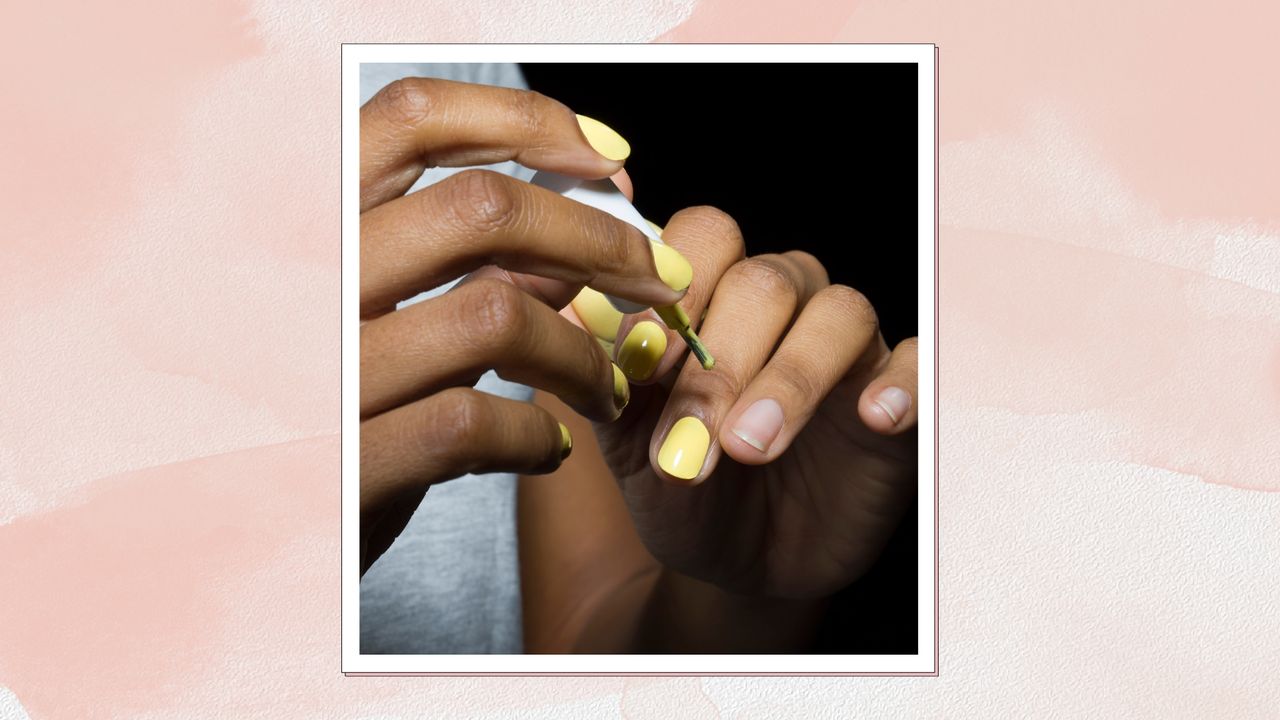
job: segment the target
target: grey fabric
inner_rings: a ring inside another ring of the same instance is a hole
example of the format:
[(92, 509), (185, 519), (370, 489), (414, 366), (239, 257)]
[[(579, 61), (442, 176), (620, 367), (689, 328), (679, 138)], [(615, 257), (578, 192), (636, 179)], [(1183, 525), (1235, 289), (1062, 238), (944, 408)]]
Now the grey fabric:
[[(523, 650), (515, 510), (515, 475), (466, 476), (432, 487), (397, 541), (364, 575), (360, 590), (361, 653), (370, 654), (519, 653)], [(392, 81), (407, 76), (435, 77), (517, 88), (527, 87), (516, 65), (363, 64), (361, 68), (361, 104)], [(527, 387), (505, 382), (488, 372), (477, 385), (480, 390), (517, 399), (529, 399), (533, 392)], [(411, 192), (443, 179), (459, 169), (431, 169), (412, 187)], [(533, 173), (511, 162), (488, 167), (527, 180)], [(444, 292), (447, 286), (409, 300), (401, 307)]]

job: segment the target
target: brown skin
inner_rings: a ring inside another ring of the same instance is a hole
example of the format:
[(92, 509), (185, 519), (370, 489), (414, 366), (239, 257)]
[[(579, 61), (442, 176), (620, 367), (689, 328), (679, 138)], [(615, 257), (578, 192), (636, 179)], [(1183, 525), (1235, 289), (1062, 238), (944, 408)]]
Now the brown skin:
[[(496, 368), (504, 377), (561, 394), (579, 412), (598, 420), (615, 419), (612, 366), (606, 354), (556, 311), (586, 283), (644, 304), (671, 303), (681, 298), (658, 278), (648, 240), (640, 231), (607, 215), (552, 193), (492, 172), (469, 170), (410, 195), (402, 196), (426, 167), (516, 160), (531, 167), (591, 178), (608, 177), (621, 167), (592, 150), (570, 109), (535, 93), (410, 78), (387, 87), (361, 109), (361, 572), (390, 546), (430, 485), (471, 472), (549, 472), (561, 462), (561, 433), (555, 417), (532, 405), (488, 395), (469, 388), (486, 369)], [(396, 303), (460, 274), (478, 270), (448, 293), (396, 312)]]
[(517, 507), (526, 653), (719, 652), (777, 652), (810, 646), (826, 603), (820, 600), (785, 600), (737, 595), (663, 567), (644, 547), (592, 432), (592, 422), (578, 415), (553, 396), (539, 392), (535, 402), (563, 419), (579, 441), (571, 457), (551, 475), (520, 478)]
[[(829, 594), (859, 578), (881, 552), (915, 490), (916, 340), (906, 340), (891, 354), (879, 333), (873, 312), (861, 294), (829, 283), (820, 262), (803, 252), (743, 259), (741, 239), (732, 220), (711, 208), (694, 208), (674, 217), (663, 236), (695, 265), (694, 283), (680, 305), (693, 317), (706, 316), (698, 331), (718, 359), (713, 371), (702, 370), (673, 332), (653, 379), (633, 389), (631, 403), (617, 421), (593, 424), (598, 444), (580, 440), (574, 458), (549, 478), (522, 478), (519, 515), (528, 649), (533, 652), (778, 652), (810, 648)], [(656, 463), (657, 452), (671, 423), (688, 413), (703, 418), (713, 433), (712, 449), (700, 475), (691, 482), (668, 477)], [(784, 408), (784, 429), (764, 454), (731, 433), (733, 420), (761, 396), (775, 398)], [(900, 386), (913, 396), (912, 409), (895, 422), (872, 404), (880, 389)], [(631, 326), (653, 314), (624, 317), (617, 336), (620, 342)], [(562, 408), (554, 398), (539, 394), (539, 405)], [(586, 429), (590, 421), (580, 418), (570, 427)], [(578, 321), (571, 308), (562, 313)]]
[[(916, 340), (907, 340), (891, 354), (879, 332), (873, 308), (857, 290), (829, 283), (824, 267), (810, 255), (798, 252), (743, 258), (743, 242), (734, 221), (711, 207), (678, 212), (664, 231), (664, 239), (694, 264), (694, 281), (681, 304), (691, 318), (706, 317), (697, 331), (717, 359), (711, 371), (685, 359), (688, 351), (675, 334), (669, 332), (668, 351), (651, 382), (633, 390), (631, 403), (618, 421), (596, 425), (599, 442), (644, 544), (666, 567), (738, 593), (784, 598), (821, 598), (847, 585), (868, 570), (900, 520), (916, 486), (916, 404), (895, 424), (872, 403), (880, 389), (893, 385), (916, 395)], [(669, 426), (688, 414), (701, 418), (714, 440), (700, 475), (689, 482), (665, 475), (656, 460)], [(780, 434), (764, 454), (731, 432), (735, 419), (760, 398), (774, 398), (783, 408), (785, 420)], [(617, 337), (621, 339), (643, 315), (625, 318)]]
[[(806, 644), (826, 595), (861, 575), (877, 555), (914, 491), (915, 409), (891, 423), (871, 403), (878, 389), (894, 384), (915, 395), (915, 343), (888, 352), (866, 300), (849, 288), (830, 286), (820, 263), (803, 253), (744, 259), (742, 239), (731, 218), (705, 207), (673, 217), (664, 238), (694, 264), (694, 282), (687, 294), (672, 292), (657, 276), (648, 242), (636, 228), (550, 192), (485, 171), (469, 171), (404, 197), (424, 168), (515, 160), (527, 166), (588, 178), (612, 177), (622, 166), (592, 151), (568, 108), (535, 93), (408, 78), (385, 89), (361, 110), (361, 506), (362, 572), (392, 543), (432, 484), (472, 472), (548, 473), (560, 467), (561, 441), (556, 417), (571, 413), (486, 395), (467, 387), (487, 369), (554, 394), (595, 425), (598, 450), (585, 426), (571, 419), (579, 456), (594, 457), (572, 486), (523, 480), (520, 514), (527, 632), (531, 650), (779, 650)], [(584, 286), (647, 305), (681, 304), (693, 318), (706, 317), (699, 331), (719, 360), (711, 373), (683, 360), (683, 345), (674, 335), (652, 383), (637, 388), (621, 419), (614, 405), (610, 358), (560, 309)], [(701, 417), (712, 431), (711, 454), (693, 485), (664, 476), (655, 460), (668, 426), (688, 413)], [(753, 400), (766, 395), (783, 405), (787, 423), (768, 453), (761, 453), (728, 432), (733, 420)], [(463, 272), (471, 275), (445, 295), (396, 311), (396, 303)]]

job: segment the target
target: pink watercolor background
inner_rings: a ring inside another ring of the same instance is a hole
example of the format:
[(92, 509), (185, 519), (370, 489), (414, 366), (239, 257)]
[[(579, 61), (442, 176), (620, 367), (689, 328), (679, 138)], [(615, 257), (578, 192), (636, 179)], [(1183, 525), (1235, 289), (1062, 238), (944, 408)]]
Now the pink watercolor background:
[[(27, 3), (6, 12), (0, 178), (0, 317), (8, 347), (0, 359), (0, 718), (193, 717), (766, 717), (1083, 715), (1121, 717), (1273, 717), (1280, 704), (1280, 296), (1280, 100), (1272, 47), (1280, 12), (1274, 3), (718, 0), (579, 2), (380, 3), (360, 10), (327, 2), (123, 3)], [(941, 295), (941, 676), (936, 679), (346, 679), (338, 673), (339, 42), (348, 41), (914, 41), (940, 45)]]

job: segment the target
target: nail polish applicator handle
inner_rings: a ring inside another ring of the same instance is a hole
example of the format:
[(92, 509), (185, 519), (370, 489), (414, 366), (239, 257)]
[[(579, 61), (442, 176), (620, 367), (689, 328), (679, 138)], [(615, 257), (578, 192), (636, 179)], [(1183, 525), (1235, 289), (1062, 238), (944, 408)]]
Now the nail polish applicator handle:
[[(544, 171), (536, 172), (530, 183), (603, 211), (639, 229), (654, 243), (662, 244), (661, 236), (656, 232), (610, 179), (596, 180), (585, 180)], [(680, 335), (705, 369), (710, 369), (714, 364), (714, 359), (692, 329), (690, 320), (685, 312), (677, 305), (653, 308), (665, 324)], [(627, 314), (640, 312), (649, 308), (644, 305), (606, 295), (608, 302), (621, 312)]]

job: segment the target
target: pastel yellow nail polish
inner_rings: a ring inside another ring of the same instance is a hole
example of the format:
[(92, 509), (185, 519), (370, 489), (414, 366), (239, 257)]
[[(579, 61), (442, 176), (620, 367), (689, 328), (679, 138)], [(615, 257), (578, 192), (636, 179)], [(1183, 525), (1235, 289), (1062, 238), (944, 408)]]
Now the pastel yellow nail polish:
[(665, 332), (657, 323), (650, 321), (642, 321), (633, 326), (619, 347), (617, 363), (627, 377), (634, 381), (645, 381), (651, 376), (667, 348), (667, 340)]
[(577, 115), (577, 119), (584, 135), (595, 151), (611, 160), (618, 161), (624, 160), (630, 155), (630, 146), (624, 138), (610, 127), (599, 121), (583, 115)]
[(615, 342), (618, 329), (623, 317), (622, 313), (612, 306), (603, 294), (590, 288), (584, 287), (571, 303), (574, 310), (587, 329), (597, 338), (611, 343)]
[(561, 461), (570, 456), (573, 446), (573, 441), (569, 429), (563, 423), (559, 423), (561, 435)]
[(663, 232), (663, 227), (657, 224), (652, 221), (646, 219), (645, 221), (650, 227), (657, 235), (662, 236)]
[(616, 365), (612, 365), (614, 385), (613, 386), (613, 401), (616, 409), (620, 412), (625, 408), (629, 401), (630, 395), (629, 383), (621, 369)]
[(651, 242), (656, 268), (661, 280), (673, 290), (682, 291), (689, 287), (692, 280), (693, 270), (691, 265), (679, 252), (667, 245), (655, 242)]
[(705, 460), (710, 441), (709, 431), (697, 417), (688, 416), (677, 421), (669, 431), (658, 454), (658, 462), (663, 471), (676, 478), (690, 480), (696, 477), (700, 471)]

